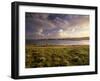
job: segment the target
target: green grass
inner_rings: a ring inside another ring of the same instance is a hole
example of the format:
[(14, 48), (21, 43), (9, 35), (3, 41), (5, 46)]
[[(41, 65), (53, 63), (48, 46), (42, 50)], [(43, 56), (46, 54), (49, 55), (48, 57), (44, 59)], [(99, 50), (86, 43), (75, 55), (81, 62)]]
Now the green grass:
[(41, 67), (50, 67), (65, 66), (72, 66), (85, 65), (89, 65), (89, 46), (87, 45), (71, 45), (65, 46), (61, 45), (63, 46), (57, 45), (52, 45), (42, 46), (26, 45), (26, 52), (25, 63), (26, 61), (25, 66), (26, 68), (30, 68)]

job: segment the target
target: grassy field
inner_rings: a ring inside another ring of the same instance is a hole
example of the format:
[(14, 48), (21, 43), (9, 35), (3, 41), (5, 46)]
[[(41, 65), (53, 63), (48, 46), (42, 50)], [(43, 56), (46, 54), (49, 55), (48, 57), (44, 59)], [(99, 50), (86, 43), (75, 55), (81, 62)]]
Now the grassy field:
[(25, 63), (26, 61), (25, 66), (26, 68), (30, 68), (43, 67), (50, 67), (65, 66), (72, 66), (85, 65), (89, 65), (89, 46), (87, 45), (71, 45), (65, 46), (61, 45), (63, 46), (59, 45), (55, 45), (49, 46), (51, 45), (42, 46), (26, 45), (26, 50)]

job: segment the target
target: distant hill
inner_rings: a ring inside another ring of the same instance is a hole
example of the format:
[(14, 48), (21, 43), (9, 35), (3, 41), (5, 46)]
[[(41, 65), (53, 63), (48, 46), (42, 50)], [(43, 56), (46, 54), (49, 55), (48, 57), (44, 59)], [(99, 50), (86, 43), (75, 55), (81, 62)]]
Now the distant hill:
[(89, 40), (89, 37), (81, 37), (79, 38), (64, 38), (61, 40)]
[(50, 39), (52, 38), (48, 39), (25, 39), (28, 40), (89, 40), (89, 37), (79, 37), (77, 38), (54, 38)]

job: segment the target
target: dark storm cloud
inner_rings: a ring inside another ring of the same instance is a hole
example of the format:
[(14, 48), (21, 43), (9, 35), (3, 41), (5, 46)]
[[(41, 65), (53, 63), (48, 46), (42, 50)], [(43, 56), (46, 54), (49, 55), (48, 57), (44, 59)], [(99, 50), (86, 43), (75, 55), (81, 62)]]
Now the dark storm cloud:
[(26, 21), (26, 39), (34, 39), (49, 38), (62, 38), (72, 36), (72, 33), (75, 33), (78, 37), (77, 32), (81, 32), (82, 31), (83, 33), (83, 30), (87, 32), (88, 32), (89, 24), (89, 16), (83, 15), (79, 15), (63, 14), (56, 14), (40, 13), (26, 13), (26, 17), (24, 18), (26, 18), (25, 23)]

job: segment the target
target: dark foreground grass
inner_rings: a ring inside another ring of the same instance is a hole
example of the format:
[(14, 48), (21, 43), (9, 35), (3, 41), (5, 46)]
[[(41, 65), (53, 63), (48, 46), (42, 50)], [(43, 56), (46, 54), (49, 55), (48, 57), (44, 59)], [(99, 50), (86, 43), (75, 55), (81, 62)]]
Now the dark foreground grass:
[(55, 45), (51, 46), (47, 45), (48, 46), (38, 46), (30, 45), (26, 45), (26, 50), (25, 63), (25, 67), (28, 68), (44, 67), (50, 67), (65, 66), (72, 66), (85, 65), (89, 65), (89, 46), (87, 45), (74, 45), (62, 46), (58, 45), (60, 46), (57, 45), (53, 46)]

